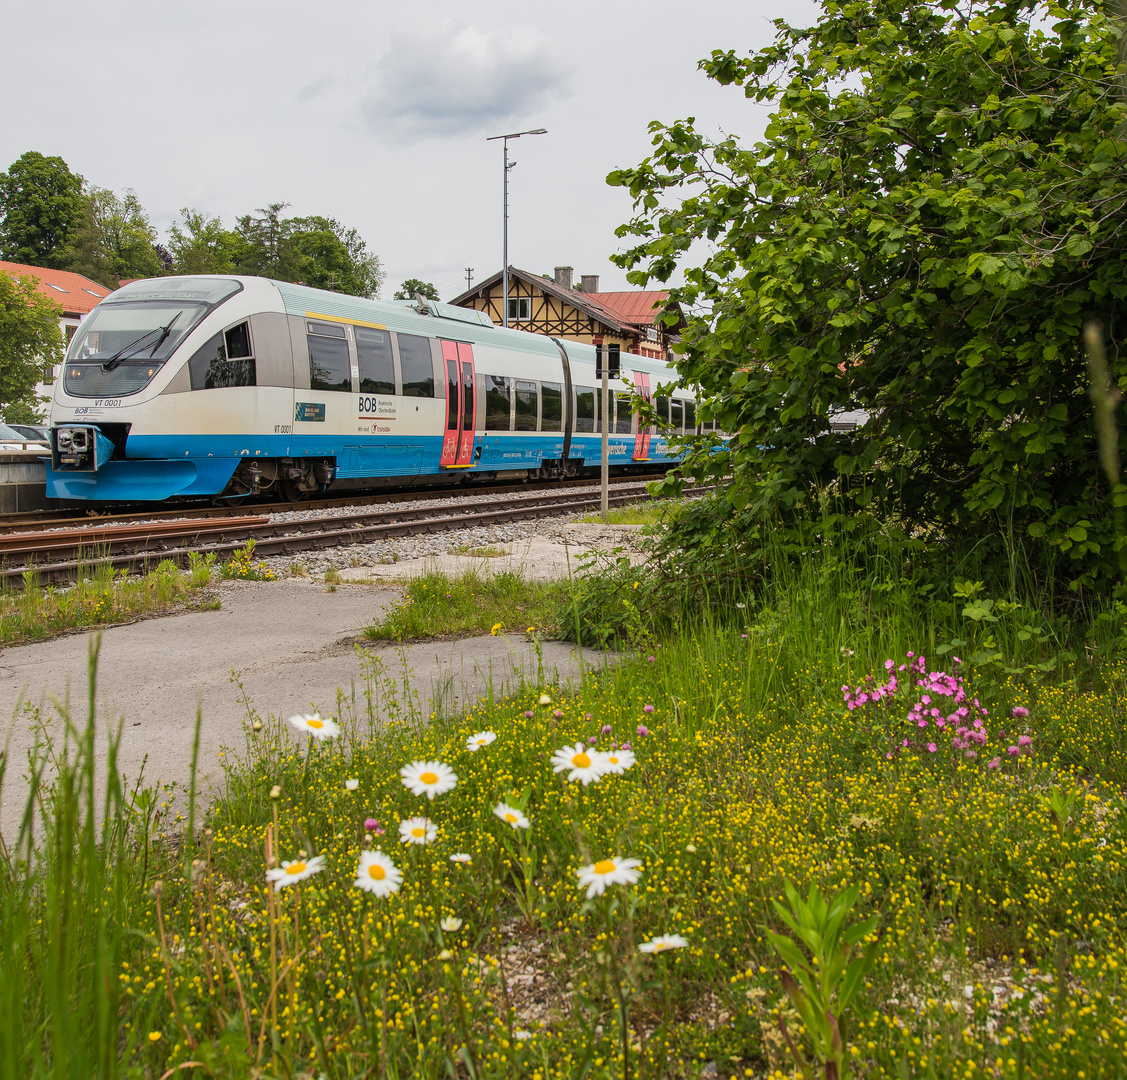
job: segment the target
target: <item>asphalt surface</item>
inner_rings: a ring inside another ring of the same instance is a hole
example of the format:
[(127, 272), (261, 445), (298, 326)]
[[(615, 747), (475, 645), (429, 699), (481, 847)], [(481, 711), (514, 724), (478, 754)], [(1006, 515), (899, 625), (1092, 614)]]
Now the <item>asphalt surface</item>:
[[(155, 618), (103, 630), (96, 688), (98, 739), (123, 719), (118, 769), (132, 779), (143, 766), (148, 781), (188, 781), (196, 706), (202, 711), (199, 781), (202, 790), (221, 780), (219, 750), (244, 746), (241, 724), (246, 714), (238, 687), (231, 682), (232, 669), (241, 673), (243, 687), (261, 715), (312, 711), (335, 712), (338, 688), (363, 700), (364, 676), (356, 648), (358, 633), (401, 594), (387, 585), (341, 585), (332, 593), (322, 584), (298, 579), (267, 583), (229, 582), (219, 587), (222, 608)], [(58, 733), (60, 704), (70, 700), (73, 717), (84, 724), (88, 713), (87, 663), (90, 635), (78, 634), (0, 650), (0, 717), (11, 721), (9, 766), (0, 795), (0, 833), (10, 837), (25, 803), (27, 751), (34, 745), (36, 722), (30, 706)], [(491, 688), (496, 697), (525, 678), (537, 681), (537, 658), (530, 644), (519, 637), (496, 636), (373, 648), (385, 676), (407, 682), (425, 716), (433, 709), (483, 697)], [(543, 648), (546, 677), (566, 683), (577, 679), (581, 668), (573, 645), (545, 641)], [(586, 663), (600, 662), (599, 655), (587, 652)]]

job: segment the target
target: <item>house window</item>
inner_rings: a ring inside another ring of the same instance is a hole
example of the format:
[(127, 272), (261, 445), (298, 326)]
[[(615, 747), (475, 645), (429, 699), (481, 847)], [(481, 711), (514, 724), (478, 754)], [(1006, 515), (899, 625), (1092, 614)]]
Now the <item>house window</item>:
[(55, 374), (55, 369), (53, 365), (44, 365), (42, 372), (42, 382), (46, 385), (50, 385), (54, 383), (56, 377)]
[(508, 319), (518, 321), (531, 319), (531, 297), (510, 297), (508, 300)]
[(658, 332), (656, 327), (646, 327), (646, 339), (651, 342), (658, 342)]

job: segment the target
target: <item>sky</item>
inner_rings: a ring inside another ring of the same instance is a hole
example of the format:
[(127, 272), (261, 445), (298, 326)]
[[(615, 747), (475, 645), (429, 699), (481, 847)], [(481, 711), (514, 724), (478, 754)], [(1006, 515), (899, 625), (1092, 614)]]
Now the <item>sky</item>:
[(720, 87), (697, 70), (697, 61), (715, 49), (749, 52), (772, 42), (775, 17), (806, 26), (817, 16), (810, 0), (697, 0), (692, 4), (667, 0), (574, 0), (569, 5), (433, 1), (425, 6), (372, 0), (271, 1), (203, 0), (177, 5), (108, 0), (99, 5), (63, 0), (2, 0), (8, 87), (20, 87), (0, 121), (0, 169), (29, 149), (60, 156), (92, 185), (136, 192), (162, 237), (183, 206), (221, 217), (224, 223), (273, 202), (288, 202), (294, 215), (322, 214), (358, 229), (387, 271), (386, 297), (408, 276), (432, 281), (446, 300), (465, 289), (467, 266), (479, 282), (502, 264), (502, 145), (486, 137), (544, 126), (548, 134), (511, 140), (509, 264), (540, 274), (568, 264), (579, 274), (599, 274), (601, 291), (630, 287), (608, 257), (624, 247), (613, 231), (632, 215), (628, 192), (605, 185), (609, 170), (639, 164), (650, 150), (649, 123), (695, 116), (702, 131), (753, 141), (762, 134), (768, 113), (735, 87)]

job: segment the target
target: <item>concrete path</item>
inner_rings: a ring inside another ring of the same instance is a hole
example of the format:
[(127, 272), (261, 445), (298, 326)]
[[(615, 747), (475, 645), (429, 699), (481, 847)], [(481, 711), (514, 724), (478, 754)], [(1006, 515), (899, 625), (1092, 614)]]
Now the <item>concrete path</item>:
[[(354, 679), (358, 698), (363, 701), (364, 676), (356, 648), (357, 633), (401, 594), (387, 585), (340, 585), (334, 593), (308, 580), (286, 580), (273, 583), (228, 582), (220, 586), (221, 608), (147, 620), (104, 630), (96, 694), (100, 723), (106, 727), (125, 717), (118, 767), (128, 776), (135, 776), (147, 754), (146, 775), (151, 781), (186, 781), (189, 772), (196, 703), (202, 707), (200, 769), (203, 785), (220, 779), (219, 747), (242, 747), (241, 723), (246, 712), (230, 676), (232, 668), (242, 673), (244, 688), (261, 715), (311, 711), (335, 712), (338, 687), (350, 694)], [(0, 798), (0, 832), (9, 835), (22, 809), (26, 788), (19, 779), (33, 740), (33, 721), (25, 702), (41, 705), (44, 718), (55, 713), (50, 697), (65, 701), (68, 689), (74, 717), (86, 721), (88, 636), (77, 634), (39, 643), (0, 650), (0, 725), (13, 718), (10, 766)], [(483, 697), (491, 685), (496, 696), (524, 680), (537, 681), (537, 658), (528, 641), (502, 635), (399, 647), (370, 644), (385, 678), (406, 682), (425, 711)], [(574, 646), (545, 641), (543, 655), (546, 679), (569, 683), (577, 678), (581, 670)], [(601, 663), (599, 655), (586, 650), (585, 663)]]

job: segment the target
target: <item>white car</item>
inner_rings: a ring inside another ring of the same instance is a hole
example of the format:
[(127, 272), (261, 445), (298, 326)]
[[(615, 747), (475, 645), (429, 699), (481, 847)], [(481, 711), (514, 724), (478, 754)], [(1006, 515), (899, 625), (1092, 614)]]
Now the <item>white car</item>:
[(42, 445), (39, 441), (27, 439), (11, 427), (0, 422), (0, 452), (7, 451), (21, 451), (27, 449), (41, 449)]

